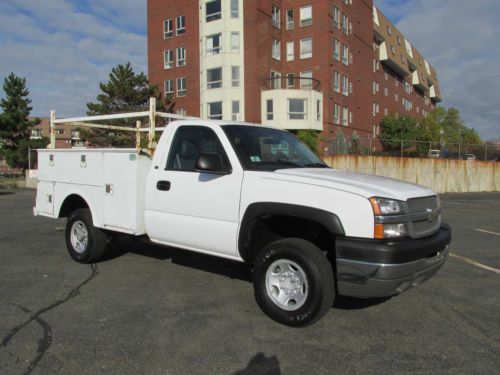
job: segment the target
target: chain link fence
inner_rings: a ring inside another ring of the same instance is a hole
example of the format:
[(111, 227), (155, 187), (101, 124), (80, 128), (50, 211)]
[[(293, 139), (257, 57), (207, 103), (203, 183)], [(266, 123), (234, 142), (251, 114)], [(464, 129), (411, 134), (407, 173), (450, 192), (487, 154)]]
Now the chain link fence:
[(445, 159), (466, 160), (500, 161), (500, 141), (494, 142), (487, 142), (479, 144), (445, 143), (409, 140), (391, 139), (384, 139), (368, 137), (349, 137), (348, 136), (329, 139), (322, 139), (323, 148), (321, 153), (325, 156), (346, 155), (366, 155), (383, 156), (406, 157), (435, 158)]

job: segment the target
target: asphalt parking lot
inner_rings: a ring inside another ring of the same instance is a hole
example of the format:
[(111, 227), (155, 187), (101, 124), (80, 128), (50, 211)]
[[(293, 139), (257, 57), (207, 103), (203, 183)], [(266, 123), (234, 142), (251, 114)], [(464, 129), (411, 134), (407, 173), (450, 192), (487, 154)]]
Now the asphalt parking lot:
[(417, 374), (498, 374), (500, 367), (500, 193), (462, 194), (443, 194), (444, 218), (453, 228), (452, 256), (436, 276), (419, 287), (391, 299), (367, 300), (339, 298), (327, 316), (313, 326), (295, 329), (277, 324), (265, 316), (255, 304), (249, 270), (241, 264), (178, 250), (147, 246), (139, 242), (123, 241), (114, 244), (107, 260), (94, 265), (80, 265), (71, 260), (66, 251), (63, 235), (64, 222), (32, 216), (34, 190), (0, 190), (0, 374), (7, 374), (273, 374), (377, 374), (394, 373)]

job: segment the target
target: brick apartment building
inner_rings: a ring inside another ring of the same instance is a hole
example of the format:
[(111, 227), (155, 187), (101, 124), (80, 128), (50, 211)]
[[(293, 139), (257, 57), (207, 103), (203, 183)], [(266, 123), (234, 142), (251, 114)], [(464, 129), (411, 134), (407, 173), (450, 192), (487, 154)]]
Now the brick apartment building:
[[(78, 147), (83, 147), (84, 145), (80, 137), (80, 132), (73, 126), (61, 124), (56, 127), (55, 131), (56, 139), (56, 149)], [(50, 122), (49, 118), (40, 118), (40, 123), (31, 129), (30, 139), (40, 139), (44, 137), (50, 139)]]
[(148, 69), (150, 82), (159, 86), (162, 95), (172, 95), (177, 113), (206, 118), (255, 122), (290, 130), (311, 129), (321, 131), (324, 138), (333, 138), (339, 128), (348, 137), (355, 131), (359, 137), (376, 138), (380, 131), (379, 123), (390, 112), (420, 116), (427, 114), (441, 99), (436, 71), (422, 55), (373, 4), (373, 0), (257, 0), (253, 1), (233, 0), (148, 0)]

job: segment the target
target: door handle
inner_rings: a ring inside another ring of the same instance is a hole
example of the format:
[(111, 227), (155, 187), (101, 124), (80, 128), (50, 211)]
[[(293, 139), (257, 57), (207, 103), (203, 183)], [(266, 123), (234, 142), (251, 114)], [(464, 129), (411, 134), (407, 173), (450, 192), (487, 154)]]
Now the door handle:
[(161, 180), (157, 182), (156, 186), (157, 190), (165, 191), (169, 191), (171, 186), (171, 185), (170, 181), (167, 181)]

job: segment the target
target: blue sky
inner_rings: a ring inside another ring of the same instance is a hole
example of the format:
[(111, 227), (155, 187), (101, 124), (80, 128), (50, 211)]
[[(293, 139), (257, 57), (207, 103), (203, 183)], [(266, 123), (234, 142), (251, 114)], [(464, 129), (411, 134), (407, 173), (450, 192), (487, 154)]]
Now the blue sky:
[[(58, 116), (74, 116), (84, 114), (87, 102), (96, 100), (99, 82), (105, 82), (112, 66), (130, 61), (136, 71), (147, 72), (146, 19), (146, 0), (0, 0), (0, 80), (11, 72), (26, 78), (33, 104), (32, 115), (47, 116), (50, 109), (56, 109)], [(500, 137), (500, 0), (375, 0), (375, 4), (392, 20), (401, 31), (428, 59), (437, 69), (444, 99), (443, 106), (455, 106), (460, 110), (467, 125), (477, 129), (482, 137), (487, 139)]]

